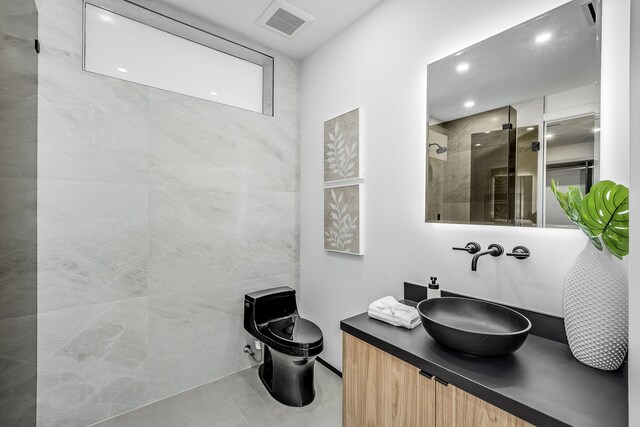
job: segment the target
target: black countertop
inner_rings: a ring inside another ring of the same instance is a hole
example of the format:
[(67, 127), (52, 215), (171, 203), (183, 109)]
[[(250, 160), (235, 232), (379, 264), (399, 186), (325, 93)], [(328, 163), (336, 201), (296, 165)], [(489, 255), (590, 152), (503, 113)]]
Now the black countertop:
[(574, 359), (567, 345), (530, 334), (522, 347), (512, 355), (495, 358), (482, 358), (466, 355), (449, 350), (434, 341), (420, 325), (412, 330), (396, 327), (370, 318), (364, 313), (342, 321), (340, 326), (343, 331), (387, 352), (400, 359), (531, 423), (540, 426), (576, 426), (611, 427), (628, 425), (628, 393), (626, 363), (617, 371), (607, 372), (588, 367)]

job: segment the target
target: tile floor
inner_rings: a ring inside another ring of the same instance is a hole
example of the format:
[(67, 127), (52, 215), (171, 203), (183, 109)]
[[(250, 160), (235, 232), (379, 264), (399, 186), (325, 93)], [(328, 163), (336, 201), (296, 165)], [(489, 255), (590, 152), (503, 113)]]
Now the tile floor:
[(218, 380), (159, 401), (94, 425), (94, 427), (212, 427), (261, 427), (265, 426), (276, 427), (302, 426), (309, 427), (337, 427), (342, 425), (342, 383), (339, 377), (317, 362), (315, 366), (316, 397), (313, 403), (303, 408), (292, 408), (281, 404), (273, 399), (264, 388), (258, 377), (257, 367), (247, 369)]

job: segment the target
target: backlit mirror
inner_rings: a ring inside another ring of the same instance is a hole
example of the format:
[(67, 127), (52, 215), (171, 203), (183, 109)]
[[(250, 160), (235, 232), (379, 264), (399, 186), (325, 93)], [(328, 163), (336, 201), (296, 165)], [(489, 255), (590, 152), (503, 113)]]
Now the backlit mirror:
[(503, 225), (537, 227), (573, 227), (559, 208), (550, 189), (551, 180), (556, 179), (562, 188), (577, 185), (585, 192), (598, 180), (599, 154), (600, 54), (600, 3), (575, 0), (533, 19), (429, 65), (427, 70), (428, 108), (426, 200), (426, 222)]

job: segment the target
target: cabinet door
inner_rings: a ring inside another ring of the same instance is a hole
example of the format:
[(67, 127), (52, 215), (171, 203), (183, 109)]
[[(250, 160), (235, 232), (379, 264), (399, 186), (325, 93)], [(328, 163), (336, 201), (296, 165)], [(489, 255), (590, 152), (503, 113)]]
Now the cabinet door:
[(417, 402), (418, 411), (417, 420), (417, 425), (424, 427), (437, 427), (436, 420), (436, 388), (435, 390), (436, 382), (432, 377), (423, 375), (419, 371)]
[(531, 424), (466, 392), (451, 385), (444, 385), (440, 383), (436, 383), (436, 425), (439, 427), (533, 427)]
[(420, 374), (417, 368), (399, 359), (348, 334), (343, 333), (343, 426), (348, 427), (402, 427), (406, 426), (435, 427), (435, 381)]

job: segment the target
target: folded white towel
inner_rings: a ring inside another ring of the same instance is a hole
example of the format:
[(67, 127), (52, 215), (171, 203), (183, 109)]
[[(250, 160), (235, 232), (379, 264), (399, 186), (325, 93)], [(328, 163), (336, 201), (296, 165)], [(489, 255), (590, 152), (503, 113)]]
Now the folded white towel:
[(420, 324), (420, 318), (418, 312), (415, 308), (406, 305), (399, 302), (394, 298), (390, 296), (387, 296), (371, 303), (368, 310), (368, 315), (375, 319), (380, 320), (395, 326), (400, 326), (411, 329)]

